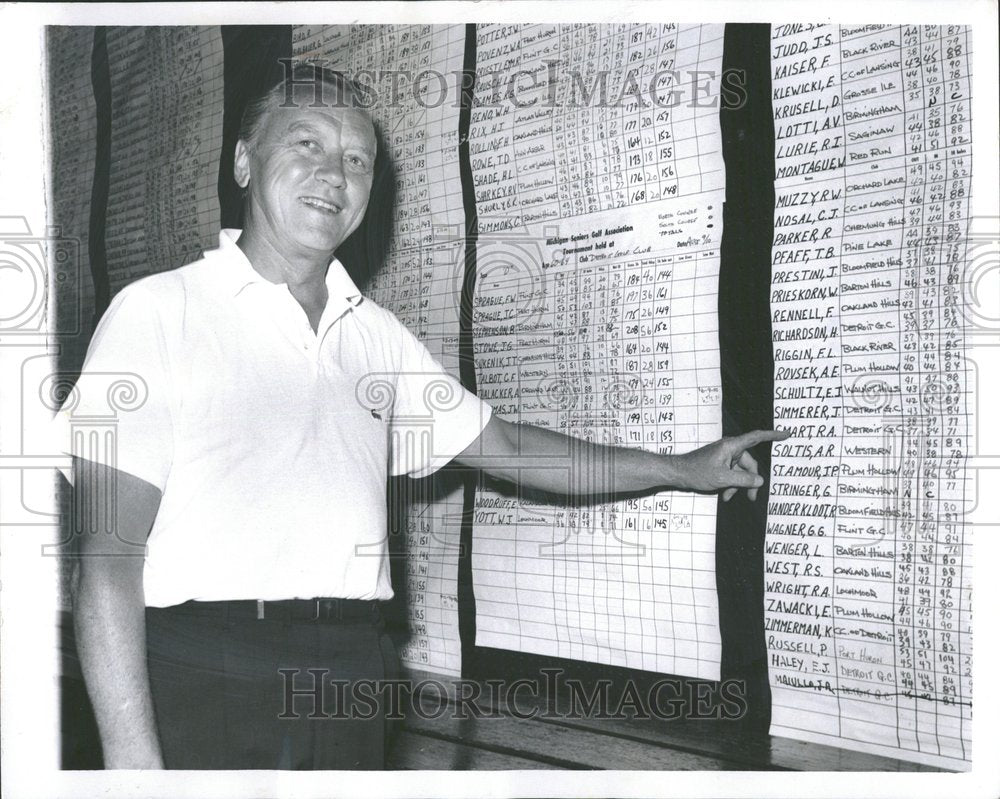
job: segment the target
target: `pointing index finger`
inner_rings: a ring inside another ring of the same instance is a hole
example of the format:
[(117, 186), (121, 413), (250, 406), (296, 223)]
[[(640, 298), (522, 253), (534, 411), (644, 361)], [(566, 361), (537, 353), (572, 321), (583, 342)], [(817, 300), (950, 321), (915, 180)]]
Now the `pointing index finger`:
[(767, 441), (781, 441), (786, 439), (791, 435), (790, 431), (784, 430), (755, 430), (740, 435), (733, 438), (730, 443), (735, 449), (745, 450), (753, 447), (760, 443)]

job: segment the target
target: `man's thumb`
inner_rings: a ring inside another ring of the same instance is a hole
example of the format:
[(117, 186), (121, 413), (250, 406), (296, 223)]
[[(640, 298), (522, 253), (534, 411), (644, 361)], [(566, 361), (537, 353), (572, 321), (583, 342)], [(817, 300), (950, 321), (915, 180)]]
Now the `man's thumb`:
[(741, 488), (758, 488), (762, 486), (764, 481), (761, 476), (752, 474), (748, 472), (739, 470), (731, 470), (729, 474), (730, 480), (729, 485)]

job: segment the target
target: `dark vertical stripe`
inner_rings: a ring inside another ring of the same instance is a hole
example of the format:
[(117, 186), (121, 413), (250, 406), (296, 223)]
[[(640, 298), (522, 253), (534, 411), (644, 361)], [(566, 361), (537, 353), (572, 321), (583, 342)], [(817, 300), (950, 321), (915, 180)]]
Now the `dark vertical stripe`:
[[(111, 91), (105, 27), (94, 27), (90, 67), (92, 91), (95, 103), (96, 130), (95, 155), (88, 224), (88, 255), (95, 296), (93, 315), (90, 324), (83, 323), (77, 335), (58, 349), (57, 362), (59, 374), (78, 376), (87, 346), (87, 338), (110, 303), (110, 285), (107, 267), (105, 232), (110, 179), (111, 127)], [(60, 764), (62, 769), (87, 770), (104, 768), (98, 730), (91, 703), (80, 671), (71, 613), (60, 613), (61, 654), (60, 659)], [(68, 510), (59, 516), (61, 540), (71, 542), (69, 552), (76, 553), (80, 535), (75, 526), (83, 519), (78, 505), (82, 494), (74, 494), (66, 481), (59, 480), (57, 505)], [(82, 304), (84, 277), (80, 274), (79, 289)], [(54, 87), (50, 92), (50, 100), (54, 97)]]
[[(726, 24), (723, 63), (724, 86), (741, 85), (743, 90), (724, 93), (720, 116), (726, 172), (726, 192), (718, 301), (724, 435), (773, 426), (773, 361), (769, 304), (774, 203), (774, 142), (770, 70), (770, 26), (765, 24)], [(763, 547), (766, 527), (767, 493), (763, 489), (754, 504), (741, 492), (728, 503), (718, 502), (716, 562), (722, 648), (722, 677), (745, 680), (749, 723), (766, 731), (770, 718), (770, 695), (763, 624)], [(762, 476), (770, 473), (770, 449), (765, 446), (754, 451)]]
[(291, 58), (292, 42), (291, 26), (221, 26), (224, 57), (224, 109), (222, 147), (218, 172), (218, 194), (222, 227), (240, 227), (242, 223), (242, 192), (233, 180), (233, 157), (243, 110), (249, 99), (276, 81), (281, 75), (280, 58)]
[[(470, 391), (476, 394), (476, 381), (472, 330), (473, 314), (472, 300), (475, 288), (477, 260), (478, 222), (470, 155), (469, 134), (476, 73), (476, 24), (466, 24), (461, 100), (458, 131), (459, 135), (459, 166), (466, 226), (465, 254), (460, 309), (459, 353), (461, 382)], [(472, 527), (476, 480), (474, 472), (465, 477), (463, 512), (460, 536), (461, 545), (458, 568), (459, 628), (461, 642), (463, 675), (472, 674), (476, 628), (476, 607), (472, 575)]]
[(95, 163), (90, 206), (88, 255), (95, 293), (94, 324), (101, 318), (110, 301), (110, 284), (107, 265), (106, 244), (107, 205), (109, 196), (111, 152), (111, 86), (107, 47), (106, 27), (95, 27), (91, 63), (91, 80), (96, 109), (96, 130)]
[(464, 386), (471, 392), (476, 392), (476, 381), (472, 332), (473, 312), (473, 297), (476, 279), (478, 228), (478, 218), (471, 164), (469, 135), (476, 74), (476, 24), (468, 24), (466, 28), (465, 54), (463, 66), (463, 76), (462, 103), (459, 116), (459, 164), (463, 204), (466, 221), (466, 237), (465, 258), (460, 309), (460, 336), (459, 343), (461, 378)]

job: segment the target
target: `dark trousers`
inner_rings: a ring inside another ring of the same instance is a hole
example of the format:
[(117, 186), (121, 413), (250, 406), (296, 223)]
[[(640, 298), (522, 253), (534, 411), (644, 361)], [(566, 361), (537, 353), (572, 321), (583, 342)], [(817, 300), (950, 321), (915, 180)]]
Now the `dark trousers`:
[[(371, 617), (312, 621), (304, 618), (259, 618), (244, 611), (257, 603), (239, 603), (240, 613), (231, 610), (237, 603), (189, 603), (169, 608), (146, 608), (147, 658), (153, 701), (165, 767), (172, 769), (384, 769), (386, 741), (384, 709), (366, 698), (358, 700), (357, 681), (394, 679), (398, 673), (398, 659), (377, 610)], [(362, 690), (363, 695), (385, 696), (376, 690)]]

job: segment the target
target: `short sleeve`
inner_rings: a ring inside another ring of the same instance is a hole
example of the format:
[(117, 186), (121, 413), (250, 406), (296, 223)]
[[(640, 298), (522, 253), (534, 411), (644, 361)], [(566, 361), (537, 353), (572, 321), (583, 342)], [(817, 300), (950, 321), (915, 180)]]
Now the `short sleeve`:
[(450, 462), (480, 435), (492, 415), (492, 408), (466, 389), (439, 364), (427, 349), (405, 326), (399, 322), (401, 367), (397, 376), (390, 427), (390, 472), (394, 475), (406, 474), (416, 478), (428, 475)]
[(140, 284), (131, 284), (118, 293), (102, 317), (92, 338), (80, 377), (56, 414), (55, 433), (63, 452), (131, 474), (163, 490), (169, 473), (173, 455), (172, 394), (167, 348), (156, 293)]

